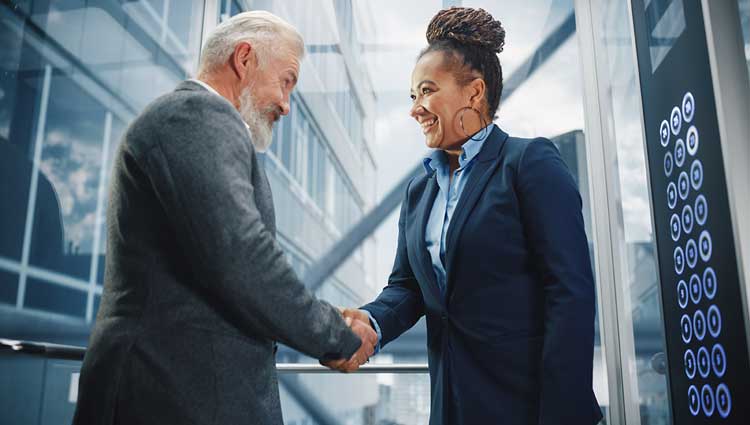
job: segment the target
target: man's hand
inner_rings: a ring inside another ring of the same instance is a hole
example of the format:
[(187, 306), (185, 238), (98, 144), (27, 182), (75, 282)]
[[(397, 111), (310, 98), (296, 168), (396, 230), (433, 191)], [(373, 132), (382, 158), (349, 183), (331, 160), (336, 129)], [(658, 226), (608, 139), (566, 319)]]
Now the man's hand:
[(360, 348), (354, 353), (350, 359), (344, 359), (329, 361), (320, 363), (330, 368), (338, 370), (347, 373), (356, 371), (360, 366), (368, 361), (369, 357), (373, 355), (375, 346), (377, 345), (377, 335), (370, 325), (368, 316), (364, 312), (364, 321), (354, 318), (353, 314), (345, 314), (349, 309), (341, 311), (344, 316), (346, 323), (350, 326), (353, 332), (359, 336), (362, 342)]

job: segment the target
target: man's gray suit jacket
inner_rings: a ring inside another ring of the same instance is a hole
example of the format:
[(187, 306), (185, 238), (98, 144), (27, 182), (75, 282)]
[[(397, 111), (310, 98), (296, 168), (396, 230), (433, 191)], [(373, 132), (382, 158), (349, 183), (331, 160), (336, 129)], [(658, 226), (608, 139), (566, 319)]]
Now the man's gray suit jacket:
[(293, 272), (275, 238), (275, 218), (270, 187), (240, 115), (230, 103), (193, 82), (185, 81), (174, 91), (152, 102), (127, 130), (114, 160), (107, 219), (107, 250), (103, 297), (80, 374), (79, 397), (74, 424), (282, 424), (273, 342), (278, 341), (317, 359), (349, 358), (360, 346), (360, 339), (350, 331), (334, 307), (313, 297)]

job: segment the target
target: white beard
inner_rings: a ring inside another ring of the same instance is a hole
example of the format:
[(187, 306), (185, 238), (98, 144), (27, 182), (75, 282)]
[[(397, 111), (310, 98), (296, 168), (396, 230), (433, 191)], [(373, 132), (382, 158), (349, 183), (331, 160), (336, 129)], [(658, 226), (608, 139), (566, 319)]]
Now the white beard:
[(246, 87), (241, 93), (239, 98), (240, 108), (239, 113), (248, 126), (251, 137), (251, 141), (256, 150), (262, 153), (266, 152), (272, 142), (272, 130), (273, 122), (268, 120), (268, 116), (273, 113), (274, 108), (268, 108), (264, 111), (259, 111), (256, 106), (255, 101), (250, 90), (250, 87)]

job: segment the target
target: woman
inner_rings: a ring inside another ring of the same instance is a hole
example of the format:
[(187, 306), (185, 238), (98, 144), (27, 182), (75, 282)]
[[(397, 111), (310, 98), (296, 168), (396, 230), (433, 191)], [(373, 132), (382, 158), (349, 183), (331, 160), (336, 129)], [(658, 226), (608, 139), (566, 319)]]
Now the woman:
[(424, 161), (426, 173), (408, 184), (400, 215), (398, 247), (390, 281), (375, 301), (357, 310), (345, 310), (345, 315), (370, 320), (380, 337), (380, 348), (413, 326), (422, 315), (426, 315), (432, 403), (430, 424), (503, 424), (584, 425), (597, 423), (602, 416), (592, 390), (595, 296), (587, 243), (581, 212), (581, 199), (575, 183), (554, 145), (549, 140), (512, 138), (492, 123), (502, 93), (502, 72), (497, 55), (503, 49), (505, 32), (501, 24), (483, 9), (455, 8), (439, 11), (427, 28), (428, 47), (420, 54), (412, 75), (412, 115), (422, 128), (427, 146), (436, 150)]

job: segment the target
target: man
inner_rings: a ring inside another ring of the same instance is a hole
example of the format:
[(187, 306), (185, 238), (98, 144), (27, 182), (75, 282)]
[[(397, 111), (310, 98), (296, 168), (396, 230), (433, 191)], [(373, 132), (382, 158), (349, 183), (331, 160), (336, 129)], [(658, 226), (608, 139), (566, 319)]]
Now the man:
[(108, 250), (103, 297), (81, 373), (75, 424), (282, 424), (274, 355), (277, 340), (344, 372), (358, 367), (371, 355), (377, 337), (368, 324), (355, 320), (344, 321), (337, 309), (316, 299), (296, 277), (275, 239), (275, 225), (271, 191), (255, 151), (264, 151), (270, 143), (273, 122), (289, 112), (289, 95), (296, 83), (304, 47), (300, 34), (289, 24), (268, 12), (247, 12), (225, 21), (208, 37), (202, 52), (198, 80), (185, 81), (173, 92), (154, 101), (127, 129), (115, 160), (108, 213)]

